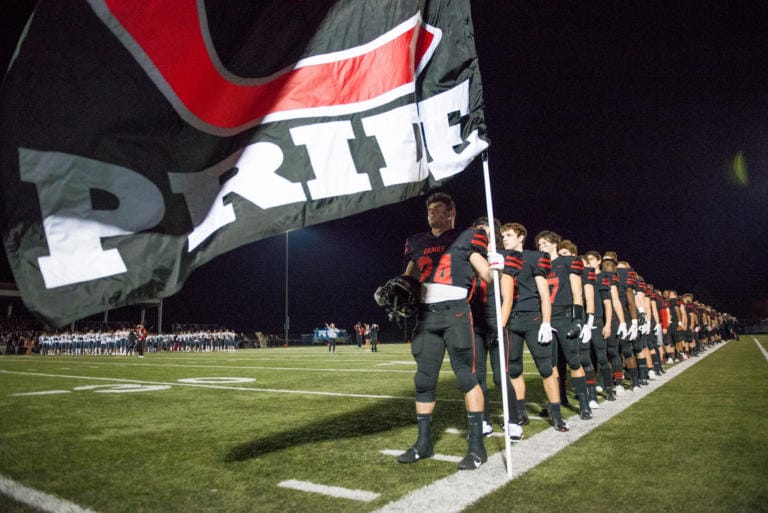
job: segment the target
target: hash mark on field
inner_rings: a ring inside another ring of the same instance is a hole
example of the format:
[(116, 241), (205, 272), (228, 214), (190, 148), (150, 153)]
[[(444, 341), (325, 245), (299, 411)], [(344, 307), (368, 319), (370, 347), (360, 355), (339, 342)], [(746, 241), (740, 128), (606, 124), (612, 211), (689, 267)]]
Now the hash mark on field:
[[(433, 460), (448, 462), (453, 463), (457, 463), (461, 461), (463, 457), (441, 454), (436, 453), (428, 459), (435, 459)], [(399, 450), (384, 449), (379, 452), (388, 456), (397, 456), (401, 455), (405, 451)]]
[(333, 486), (322, 485), (306, 481), (292, 480), (287, 480), (277, 483), (279, 487), (291, 489), (306, 492), (317, 493), (330, 496), (337, 498), (341, 498), (365, 502), (369, 502), (378, 498), (380, 494), (373, 492), (362, 490), (351, 489)]

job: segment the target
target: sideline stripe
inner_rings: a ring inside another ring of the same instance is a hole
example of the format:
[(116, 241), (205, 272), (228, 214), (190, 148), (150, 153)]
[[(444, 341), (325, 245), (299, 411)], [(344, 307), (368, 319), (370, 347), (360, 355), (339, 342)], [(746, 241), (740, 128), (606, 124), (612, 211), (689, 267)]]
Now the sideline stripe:
[(0, 473), (0, 493), (6, 495), (19, 502), (40, 510), (52, 513), (96, 513), (95, 511), (87, 508), (83, 508), (73, 503), (55, 496), (44, 493), (20, 484), (5, 476)]
[(758, 340), (758, 339), (753, 337), (753, 339), (762, 353), (766, 360), (767, 362), (768, 360), (768, 352)]
[(460, 471), (407, 494), (399, 499), (388, 504), (372, 513), (406, 513), (416, 511), (438, 511), (442, 513), (459, 513), (476, 501), (496, 490), (554, 455), (614, 416), (618, 414), (691, 366), (727, 344), (722, 343), (711, 348), (700, 357), (693, 357), (677, 364), (660, 377), (656, 378), (651, 384), (635, 392), (628, 391), (617, 401), (601, 403), (601, 407), (591, 421), (581, 421), (576, 415), (567, 419), (571, 430), (563, 433), (548, 429), (518, 443), (513, 446), (512, 476), (508, 478), (504, 458), (504, 450), (488, 457), (488, 462), (475, 471)]
[(322, 485), (306, 481), (292, 480), (288, 480), (278, 483), (279, 487), (292, 489), (305, 492), (317, 493), (330, 496), (337, 498), (341, 498), (365, 502), (369, 502), (378, 498), (380, 494), (368, 491), (351, 489), (334, 486)]

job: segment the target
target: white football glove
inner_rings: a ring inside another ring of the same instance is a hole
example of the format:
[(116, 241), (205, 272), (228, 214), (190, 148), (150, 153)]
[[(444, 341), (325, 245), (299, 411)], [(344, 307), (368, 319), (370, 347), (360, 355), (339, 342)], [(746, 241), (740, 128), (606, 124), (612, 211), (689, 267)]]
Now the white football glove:
[(657, 324), (654, 329), (654, 332), (657, 337), (662, 334), (662, 326), (661, 324)]
[(617, 332), (617, 336), (622, 339), (626, 339), (628, 333), (627, 330), (627, 326), (625, 322), (621, 322), (619, 325), (618, 331)]
[(629, 336), (629, 340), (632, 341), (636, 340), (638, 336), (638, 323), (636, 319), (632, 319), (630, 327), (628, 333)]
[(495, 252), (489, 252), (488, 255), (488, 261), (489, 265), (492, 270), (503, 271), (504, 267), (504, 257), (502, 254)]
[(543, 345), (548, 345), (552, 340), (552, 329), (550, 323), (543, 322), (540, 326), (538, 333), (538, 342)]
[(594, 321), (594, 314), (587, 314), (587, 320), (581, 331), (580, 335), (581, 343), (587, 344), (591, 341), (592, 337), (592, 332)]
[(639, 326), (639, 332), (644, 335), (646, 335), (650, 334), (650, 323), (647, 322)]

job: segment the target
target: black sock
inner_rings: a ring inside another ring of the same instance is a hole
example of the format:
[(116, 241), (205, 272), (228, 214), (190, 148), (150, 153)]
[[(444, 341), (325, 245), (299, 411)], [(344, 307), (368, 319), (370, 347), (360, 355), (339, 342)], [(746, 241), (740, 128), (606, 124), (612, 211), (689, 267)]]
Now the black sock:
[[(418, 432), (418, 437), (415, 446), (420, 453), (425, 454), (431, 452), (431, 432), (432, 414), (417, 414)], [(482, 413), (480, 413), (480, 414), (482, 418)]]

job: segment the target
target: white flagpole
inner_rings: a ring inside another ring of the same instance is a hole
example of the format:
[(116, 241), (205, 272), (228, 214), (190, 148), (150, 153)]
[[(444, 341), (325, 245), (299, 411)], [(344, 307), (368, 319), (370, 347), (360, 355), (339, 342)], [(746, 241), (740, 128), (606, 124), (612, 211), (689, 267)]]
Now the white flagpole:
[[(503, 431), (505, 442), (505, 447), (507, 476), (512, 478), (511, 441), (507, 433), (507, 426), (510, 420), (510, 416), (508, 408), (508, 398), (506, 352), (504, 336), (504, 327), (501, 323), (501, 305), (499, 272), (493, 272), (494, 292), (494, 301), (496, 317), (499, 354), (500, 379), (502, 390), (503, 414), (504, 418), (503, 425)], [(489, 231), (489, 252), (496, 252), (496, 244), (495, 221), (493, 210), (488, 159), (488, 154), (486, 150), (482, 155), (486, 203)]]

